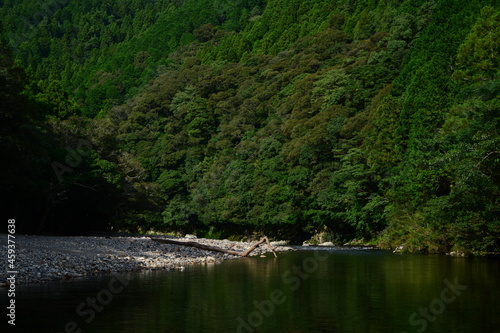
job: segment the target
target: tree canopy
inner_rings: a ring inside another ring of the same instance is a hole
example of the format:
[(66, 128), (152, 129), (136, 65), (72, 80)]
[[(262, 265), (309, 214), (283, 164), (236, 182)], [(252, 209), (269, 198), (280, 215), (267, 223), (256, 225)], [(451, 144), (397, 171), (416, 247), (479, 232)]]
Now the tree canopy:
[[(1, 110), (1, 156), (10, 163), (3, 166), (1, 184), (17, 194), (13, 210), (25, 218), (26, 231), (80, 233), (94, 230), (169, 231), (195, 232), (212, 237), (265, 233), (270, 236), (299, 242), (324, 231), (336, 242), (364, 239), (390, 248), (404, 243), (409, 250), (423, 253), (456, 250), (475, 252), (500, 251), (500, 95), (499, 66), (500, 8), (496, 1), (462, 1), (426, 0), (384, 1), (373, 0), (249, 1), (205, 0), (124, 2), (80, 0), (39, 7), (28, 5), (29, 1), (4, 1), (2, 15)], [(30, 213), (23, 212), (25, 205), (31, 205)]]

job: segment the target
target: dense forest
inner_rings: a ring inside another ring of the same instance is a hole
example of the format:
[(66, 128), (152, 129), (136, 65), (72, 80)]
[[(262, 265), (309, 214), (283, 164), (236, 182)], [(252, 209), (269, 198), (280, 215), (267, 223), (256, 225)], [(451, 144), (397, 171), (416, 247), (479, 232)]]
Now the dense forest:
[(107, 230), (189, 232), (208, 237), (232, 237), (264, 234), (298, 243), (321, 233), (323, 239), (338, 243), (356, 240), (393, 248), (402, 244), (411, 252), (440, 253), (452, 250), (481, 253), (500, 250), (500, 2), (493, 0), (355, 0), (167, 0), (99, 1), (93, 0), (1, 1), (0, 90), (0, 135), (2, 216), (18, 219), (19, 232), (34, 233), (80, 234)]

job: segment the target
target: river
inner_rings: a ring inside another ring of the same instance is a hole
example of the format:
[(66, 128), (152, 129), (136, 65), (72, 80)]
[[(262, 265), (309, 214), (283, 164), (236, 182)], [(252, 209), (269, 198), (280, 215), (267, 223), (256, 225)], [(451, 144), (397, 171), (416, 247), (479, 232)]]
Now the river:
[(462, 258), (432, 255), (400, 255), (378, 250), (324, 249), (283, 253), (276, 259), (272, 256), (231, 260), (222, 263), (190, 266), (183, 271), (169, 271), (143, 272), (101, 277), (88, 280), (18, 286), (16, 292), (17, 311), (15, 332), (127, 333), (156, 332), (338, 332), (346, 333), (405, 332), (500, 332), (500, 260), (481, 258)]

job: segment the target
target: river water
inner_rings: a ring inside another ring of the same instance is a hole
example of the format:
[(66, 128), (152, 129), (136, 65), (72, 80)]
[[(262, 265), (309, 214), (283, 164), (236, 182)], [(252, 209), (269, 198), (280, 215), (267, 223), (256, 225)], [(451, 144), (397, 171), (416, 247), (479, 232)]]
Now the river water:
[(325, 249), (318, 251), (310, 250), (279, 254), (279, 258), (245, 258), (213, 264), (191, 266), (182, 271), (164, 272), (144, 272), (96, 278), (88, 280), (21, 286), (16, 289), (16, 328), (10, 327), (9, 332), (133, 333), (152, 332), (339, 332), (347, 333), (400, 332), (500, 332), (500, 261), (495, 259), (413, 255), (399, 255), (377, 250)]

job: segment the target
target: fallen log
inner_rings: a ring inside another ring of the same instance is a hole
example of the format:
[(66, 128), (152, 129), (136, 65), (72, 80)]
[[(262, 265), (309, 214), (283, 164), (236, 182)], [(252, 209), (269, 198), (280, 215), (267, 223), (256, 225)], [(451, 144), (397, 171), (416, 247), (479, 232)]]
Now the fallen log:
[(246, 257), (262, 243), (266, 242), (270, 249), (273, 253), (275, 257), (277, 257), (276, 252), (275, 254), (274, 249), (271, 245), (268, 238), (265, 236), (255, 243), (250, 246), (247, 250), (243, 251), (238, 251), (211, 246), (190, 241), (178, 241), (170, 239), (156, 238), (151, 238), (151, 240), (162, 243), (178, 245), (185, 246), (189, 246), (202, 249), (216, 252), (220, 252), (230, 254)]

